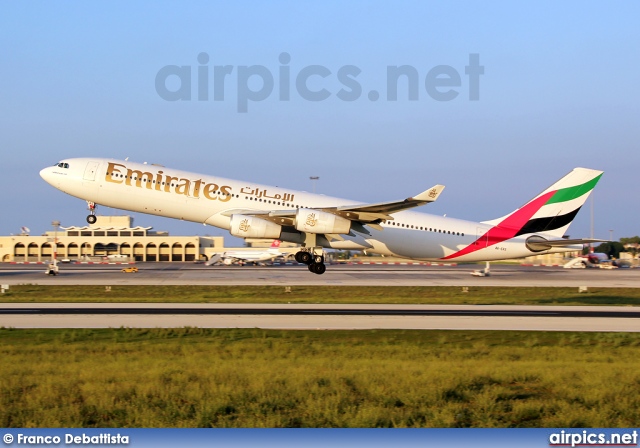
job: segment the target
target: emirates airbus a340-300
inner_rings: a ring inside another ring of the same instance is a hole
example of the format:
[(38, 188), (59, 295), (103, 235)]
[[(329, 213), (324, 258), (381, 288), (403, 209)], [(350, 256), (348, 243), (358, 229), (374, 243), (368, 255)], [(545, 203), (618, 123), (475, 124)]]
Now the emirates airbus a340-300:
[(171, 169), (158, 165), (119, 160), (94, 158), (73, 158), (61, 161), (40, 171), (41, 177), (57, 189), (88, 202), (91, 213), (86, 219), (90, 224), (96, 222), (95, 209), (97, 204), (120, 209), (202, 223), (225, 229), (235, 237), (275, 239), (300, 244), (302, 248), (294, 255), (297, 261), (308, 265), (310, 271), (322, 275), (326, 269), (324, 262), (325, 248), (356, 250), (423, 261), (448, 262), (488, 261), (524, 257), (529, 255), (580, 250), (581, 244), (603, 240), (561, 238), (602, 175), (601, 171), (578, 167), (516, 210), (500, 218), (488, 221), (475, 222), (414, 212), (409, 210), (436, 201), (444, 189), (444, 185), (436, 185), (414, 196), (401, 200), (369, 204), (305, 192)]

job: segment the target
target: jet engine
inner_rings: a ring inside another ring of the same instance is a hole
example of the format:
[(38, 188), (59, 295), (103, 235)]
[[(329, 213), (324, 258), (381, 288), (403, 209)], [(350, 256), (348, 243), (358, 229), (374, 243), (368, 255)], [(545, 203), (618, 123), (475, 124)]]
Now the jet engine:
[(549, 244), (547, 244), (547, 240), (540, 236), (536, 235), (532, 235), (526, 239), (525, 244), (528, 250), (532, 252), (540, 252), (551, 249), (553, 247)]
[(295, 228), (301, 232), (321, 234), (349, 234), (351, 227), (351, 221), (333, 214), (312, 209), (297, 209), (296, 216)]
[(252, 216), (234, 214), (231, 216), (230, 225), (230, 231), (231, 235), (242, 238), (258, 238), (279, 239), (283, 228), (279, 225), (263, 219)]

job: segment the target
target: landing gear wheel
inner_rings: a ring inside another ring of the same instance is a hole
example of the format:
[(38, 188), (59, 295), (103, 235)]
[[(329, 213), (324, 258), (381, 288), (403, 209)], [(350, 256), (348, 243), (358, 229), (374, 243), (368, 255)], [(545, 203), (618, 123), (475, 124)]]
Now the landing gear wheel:
[(324, 262), (324, 257), (321, 255), (315, 255), (314, 258), (314, 263), (319, 264), (325, 263)]
[(302, 251), (296, 253), (295, 257), (296, 259), (299, 263), (303, 263), (309, 265), (312, 263), (312, 257), (310, 253)]
[(315, 265), (314, 263), (310, 263), (308, 266), (308, 270), (311, 272), (315, 272), (314, 269), (315, 269)]
[(89, 224), (95, 224), (97, 220), (97, 217), (94, 215), (88, 215), (86, 219)]
[(311, 265), (310, 266), (310, 267), (313, 266), (312, 272), (319, 275), (323, 274), (326, 270), (326, 266), (322, 263), (315, 263)]

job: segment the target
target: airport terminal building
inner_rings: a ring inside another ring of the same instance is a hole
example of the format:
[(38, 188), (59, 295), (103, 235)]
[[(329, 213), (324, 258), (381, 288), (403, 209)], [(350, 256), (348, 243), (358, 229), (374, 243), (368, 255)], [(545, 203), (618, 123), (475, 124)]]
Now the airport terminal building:
[(212, 254), (224, 251), (224, 237), (200, 236), (172, 236), (167, 232), (153, 231), (151, 227), (133, 226), (133, 219), (128, 216), (99, 216), (96, 224), (79, 227), (61, 227), (56, 231), (50, 231), (40, 236), (31, 235), (26, 232), (16, 235), (0, 236), (0, 261), (5, 262), (44, 262), (52, 259), (55, 245), (58, 259), (74, 261), (113, 261), (128, 262), (135, 261), (190, 262), (209, 259)]

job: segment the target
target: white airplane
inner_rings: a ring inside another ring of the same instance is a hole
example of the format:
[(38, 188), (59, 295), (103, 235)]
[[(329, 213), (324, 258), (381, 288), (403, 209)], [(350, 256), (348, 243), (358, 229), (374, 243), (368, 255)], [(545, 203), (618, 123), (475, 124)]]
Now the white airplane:
[(369, 204), (327, 196), (170, 169), (159, 165), (149, 165), (120, 160), (93, 158), (74, 158), (64, 160), (40, 171), (41, 177), (59, 190), (87, 201), (90, 212), (87, 221), (95, 224), (96, 204), (132, 211), (196, 222), (228, 230), (232, 236), (244, 238), (271, 238), (303, 245), (295, 256), (297, 261), (308, 265), (310, 271), (319, 274), (325, 273), (324, 248), (355, 250), (426, 261), (457, 261), (461, 262), (488, 261), (524, 257), (529, 255), (580, 250), (581, 244), (603, 240), (561, 238), (602, 175), (602, 171), (580, 168), (575, 169), (521, 207), (503, 217), (489, 221), (475, 222), (413, 212), (408, 210), (437, 200), (445, 186), (436, 185), (414, 196), (402, 200)]
[(234, 263), (254, 263), (273, 260), (274, 258), (287, 255), (290, 252), (283, 252), (280, 248), (281, 240), (274, 240), (269, 248), (265, 249), (229, 251), (225, 251), (224, 253), (215, 255), (205, 264), (209, 266), (218, 262), (221, 262), (226, 265), (230, 265)]

